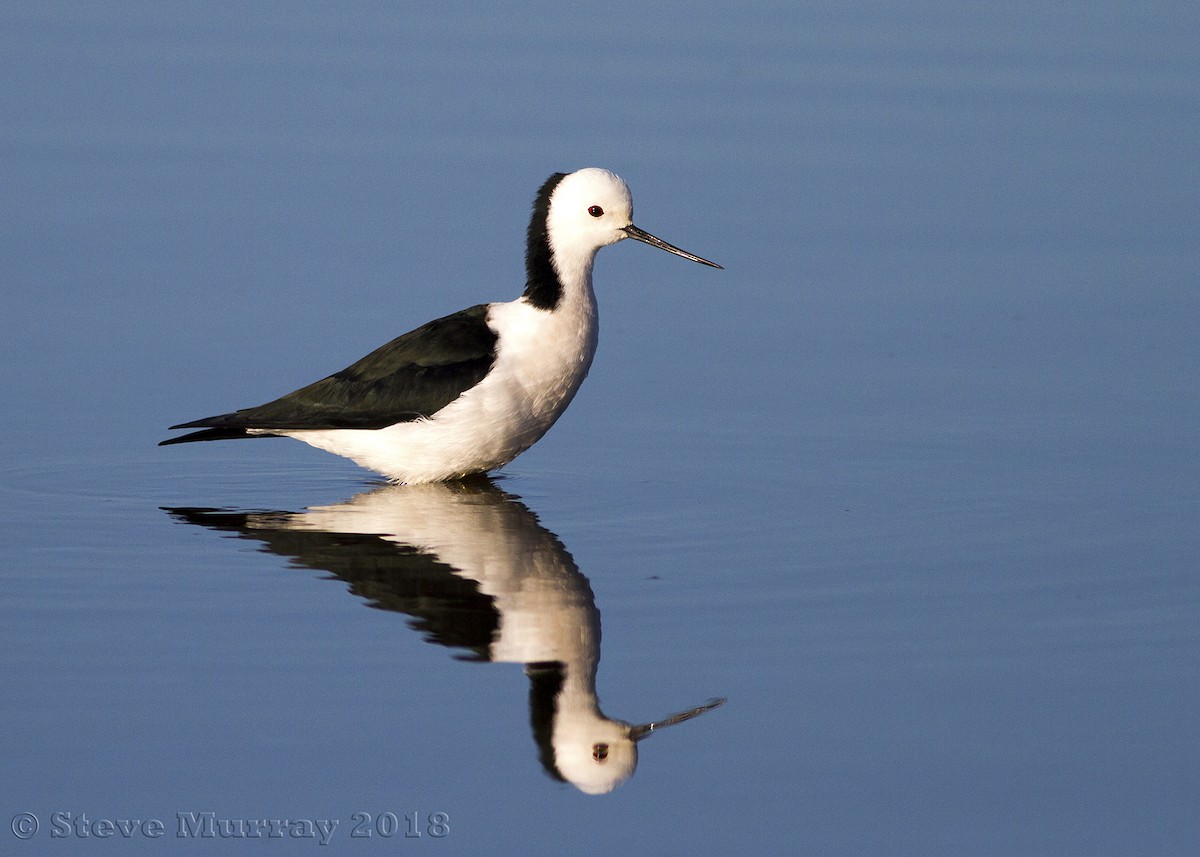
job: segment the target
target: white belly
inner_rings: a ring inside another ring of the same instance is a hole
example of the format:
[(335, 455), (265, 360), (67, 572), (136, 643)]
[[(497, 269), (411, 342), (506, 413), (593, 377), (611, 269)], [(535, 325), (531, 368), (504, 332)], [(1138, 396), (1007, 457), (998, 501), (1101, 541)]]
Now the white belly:
[(375, 430), (329, 430), (284, 432), (288, 436), (350, 459), (397, 482), (414, 483), (441, 481), (489, 471), (508, 463), (542, 437), (567, 407), (589, 370), (596, 345), (597, 331), (594, 299), (579, 307), (561, 306), (552, 312), (536, 309), (522, 300), (490, 305), (487, 324), (499, 335), (497, 358), (487, 378), (431, 417)]

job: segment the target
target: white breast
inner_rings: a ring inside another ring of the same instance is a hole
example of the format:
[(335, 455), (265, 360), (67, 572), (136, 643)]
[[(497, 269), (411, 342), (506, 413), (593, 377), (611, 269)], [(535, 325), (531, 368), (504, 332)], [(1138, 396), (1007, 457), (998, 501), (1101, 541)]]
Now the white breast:
[(569, 292), (553, 311), (537, 309), (523, 299), (489, 305), (488, 325), (498, 335), (497, 358), (486, 378), (432, 417), (376, 430), (287, 431), (286, 435), (350, 459), (397, 482), (412, 483), (440, 481), (493, 470), (509, 462), (543, 436), (564, 411), (588, 373), (597, 343), (597, 310), (588, 275), (586, 288)]

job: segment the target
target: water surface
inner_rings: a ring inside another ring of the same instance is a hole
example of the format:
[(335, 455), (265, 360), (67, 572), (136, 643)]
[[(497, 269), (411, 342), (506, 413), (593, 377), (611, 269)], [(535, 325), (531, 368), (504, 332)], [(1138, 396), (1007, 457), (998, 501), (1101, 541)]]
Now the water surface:
[[(0, 213), (8, 299), (0, 339), (6, 373), (0, 493), (6, 504), (0, 634), (1, 802), (6, 853), (146, 849), (240, 854), (255, 843), (200, 835), (202, 819), (314, 821), (346, 852), (803, 854), (1194, 854), (1200, 688), (1197, 264), (1198, 14), (1188, 3), (966, 8), (945, 4), (764, 4), (739, 14), (704, 5), (400, 9), (392, 5), (54, 3), (0, 12)], [(602, 252), (597, 268), (602, 348), (579, 397), (548, 437), (485, 485), (417, 492), (386, 488), (351, 464), (288, 441), (155, 448), (170, 423), (261, 402), (332, 371), (430, 317), (520, 293), (527, 205), (548, 173), (596, 163), (631, 182), (640, 226), (727, 266), (721, 273), (627, 244)], [(571, 781), (564, 723), (611, 730), (595, 779)], [(727, 703), (640, 741), (634, 769), (621, 731), (723, 698)], [(95, 838), (97, 820), (163, 820), (163, 837)], [(22, 811), (38, 816), (38, 832), (21, 842), (8, 825)]]

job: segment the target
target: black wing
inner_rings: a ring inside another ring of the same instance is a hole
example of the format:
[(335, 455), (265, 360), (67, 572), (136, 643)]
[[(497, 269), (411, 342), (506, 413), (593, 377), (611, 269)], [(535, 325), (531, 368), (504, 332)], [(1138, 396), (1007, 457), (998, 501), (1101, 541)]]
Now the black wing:
[(497, 335), (487, 324), (488, 305), (479, 305), (428, 323), (389, 342), (342, 371), (261, 406), (176, 425), (170, 428), (201, 428), (205, 430), (163, 441), (160, 445), (207, 440), (255, 437), (246, 430), (376, 429), (433, 415), (486, 377), (495, 360)]

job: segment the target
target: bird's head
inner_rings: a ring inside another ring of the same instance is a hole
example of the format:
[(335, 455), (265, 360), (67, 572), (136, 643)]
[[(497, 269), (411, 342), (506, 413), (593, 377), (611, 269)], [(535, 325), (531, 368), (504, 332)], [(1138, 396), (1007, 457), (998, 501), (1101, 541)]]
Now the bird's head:
[(585, 168), (564, 176), (554, 188), (550, 199), (547, 220), (547, 232), (553, 252), (561, 259), (590, 259), (598, 249), (628, 238), (633, 238), (690, 260), (717, 268), (722, 266), (682, 250), (636, 227), (632, 221), (633, 202), (628, 186), (620, 177), (607, 170), (599, 168)]

